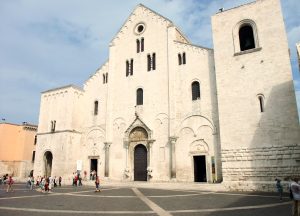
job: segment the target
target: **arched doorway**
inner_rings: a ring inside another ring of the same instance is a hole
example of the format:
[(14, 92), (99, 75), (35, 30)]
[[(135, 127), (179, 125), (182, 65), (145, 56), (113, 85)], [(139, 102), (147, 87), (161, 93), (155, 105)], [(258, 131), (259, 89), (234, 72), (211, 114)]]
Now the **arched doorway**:
[(145, 146), (141, 144), (140, 144), (136, 146), (134, 150), (134, 181), (147, 181), (147, 150)]
[(46, 151), (48, 152), (45, 152), (44, 157), (45, 170), (44, 175), (47, 177), (51, 176), (52, 166), (53, 155), (52, 154), (50, 151)]

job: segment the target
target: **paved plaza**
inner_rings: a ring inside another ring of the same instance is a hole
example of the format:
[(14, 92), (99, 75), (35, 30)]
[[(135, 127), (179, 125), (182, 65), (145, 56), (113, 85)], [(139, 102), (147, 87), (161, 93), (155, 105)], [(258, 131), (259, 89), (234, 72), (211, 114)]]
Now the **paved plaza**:
[(209, 191), (202, 190), (206, 185), (189, 184), (188, 189), (180, 184), (145, 184), (103, 185), (101, 192), (94, 192), (94, 187), (90, 186), (75, 187), (69, 186), (63, 186), (55, 189), (50, 193), (42, 193), (35, 190), (31, 191), (26, 188), (24, 184), (18, 184), (14, 185), (14, 192), (6, 193), (2, 184), (0, 192), (0, 215), (10, 216), (14, 215), (35, 216), (81, 215), (161, 215), (192, 216), (196, 215), (205, 216), (256, 216), (260, 215), (267, 216), (288, 216), (291, 212), (291, 202), (286, 195), (281, 202), (276, 193), (253, 193), (227, 192), (217, 191), (217, 187), (213, 188)]

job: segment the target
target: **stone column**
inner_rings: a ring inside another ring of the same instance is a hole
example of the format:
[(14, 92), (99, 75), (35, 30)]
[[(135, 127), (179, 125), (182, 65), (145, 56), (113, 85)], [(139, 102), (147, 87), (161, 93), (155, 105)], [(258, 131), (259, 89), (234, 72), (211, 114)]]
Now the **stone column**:
[(169, 138), (171, 154), (171, 179), (176, 179), (176, 157), (175, 146), (177, 139), (177, 137), (173, 136), (169, 137)]
[(109, 177), (109, 153), (110, 145), (113, 143), (109, 142), (105, 142), (104, 145), (105, 143), (105, 170), (104, 175), (105, 177)]
[(148, 141), (149, 156), (149, 160), (148, 167), (153, 167), (151, 166), (152, 162), (152, 144), (153, 144), (155, 140), (151, 140), (153, 139), (149, 140)]

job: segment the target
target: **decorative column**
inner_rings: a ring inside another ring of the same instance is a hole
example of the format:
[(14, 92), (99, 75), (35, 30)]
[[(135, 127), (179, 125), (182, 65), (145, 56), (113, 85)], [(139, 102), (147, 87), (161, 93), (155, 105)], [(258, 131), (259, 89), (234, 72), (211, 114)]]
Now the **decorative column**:
[(152, 144), (153, 144), (155, 140), (152, 139), (148, 140), (148, 141), (147, 145), (148, 143), (149, 155), (149, 161), (148, 166), (151, 167), (152, 161)]
[(171, 179), (176, 179), (176, 158), (175, 145), (178, 137), (173, 136), (169, 137), (169, 138), (171, 154)]
[(126, 150), (126, 157), (125, 164), (126, 166), (124, 170), (124, 176), (126, 179), (130, 177), (130, 173), (128, 161), (129, 159), (128, 160), (129, 156), (129, 143), (130, 143), (128, 139), (124, 139), (123, 141), (124, 143), (124, 147)]
[(109, 177), (109, 153), (110, 145), (113, 143), (109, 142), (104, 142), (105, 146), (105, 168), (104, 175), (105, 177)]

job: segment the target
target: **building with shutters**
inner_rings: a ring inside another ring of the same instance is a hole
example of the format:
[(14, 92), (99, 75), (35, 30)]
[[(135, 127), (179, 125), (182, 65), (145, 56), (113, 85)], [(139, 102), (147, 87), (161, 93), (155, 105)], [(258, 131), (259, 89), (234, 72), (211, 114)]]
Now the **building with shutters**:
[(172, 21), (141, 4), (135, 8), (109, 45), (109, 59), (84, 83), (83, 88), (71, 85), (42, 92), (38, 132), (38, 139), (34, 169), (35, 175), (61, 176), (65, 179), (71, 177), (73, 172), (88, 173), (95, 170), (99, 176), (111, 180), (134, 181), (222, 182), (230, 188), (266, 189), (267, 182), (273, 182), (275, 177), (283, 178), (300, 172), (300, 135), (297, 109), (286, 34), (279, 0), (257, 0), (257, 1), (219, 12), (212, 16), (213, 49), (193, 44)]

